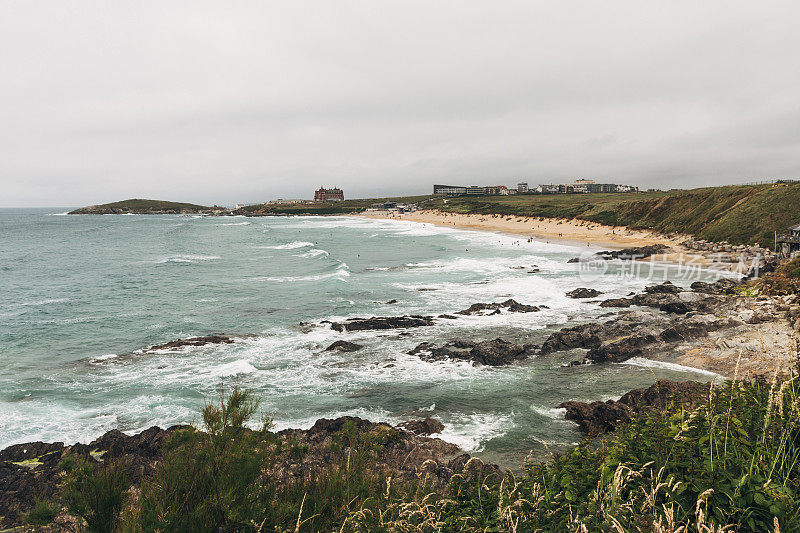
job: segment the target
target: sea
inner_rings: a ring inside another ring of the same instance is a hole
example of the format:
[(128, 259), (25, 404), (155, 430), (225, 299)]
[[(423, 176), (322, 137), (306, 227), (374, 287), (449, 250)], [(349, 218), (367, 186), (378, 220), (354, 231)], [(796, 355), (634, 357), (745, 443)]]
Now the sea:
[[(538, 356), (508, 367), (484, 367), (462, 362), (427, 362), (407, 353), (420, 343), (503, 338), (517, 343), (539, 344), (554, 330), (603, 317), (610, 310), (598, 307), (598, 299), (571, 299), (564, 293), (581, 286), (604, 291), (602, 298), (621, 297), (667, 278), (680, 285), (716, 278), (716, 273), (645, 263), (636, 269), (613, 265), (588, 277), (569, 259), (595, 250), (585, 246), (399, 220), (380, 220), (349, 216), (225, 217), (162, 215), (65, 215), (65, 209), (2, 209), (0, 215), (0, 447), (31, 441), (87, 442), (114, 428), (130, 434), (151, 427), (200, 422), (200, 409), (237, 385), (252, 389), (260, 400), (260, 415), (271, 417), (277, 429), (310, 427), (318, 419), (349, 415), (392, 424), (432, 416), (445, 424), (441, 438), (487, 460), (513, 467), (563, 450), (583, 437), (557, 406), (565, 400), (614, 400), (633, 388), (649, 386), (658, 378), (712, 380), (715, 375), (666, 362), (637, 358), (624, 363), (565, 368), (562, 364), (581, 357), (577, 352)], [(450, 314), (478, 303), (508, 300), (548, 307), (534, 313), (508, 313), (437, 320), (433, 327), (341, 333), (324, 323), (354, 317)], [(236, 343), (151, 351), (147, 347), (177, 339), (217, 333), (237, 336)], [(324, 351), (335, 340), (348, 340), (365, 346), (357, 352)]]

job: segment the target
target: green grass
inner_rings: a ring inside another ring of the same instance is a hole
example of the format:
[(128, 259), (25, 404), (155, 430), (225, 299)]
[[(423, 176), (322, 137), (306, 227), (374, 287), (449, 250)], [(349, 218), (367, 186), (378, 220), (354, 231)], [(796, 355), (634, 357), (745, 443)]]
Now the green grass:
[(119, 209), (126, 211), (137, 212), (171, 210), (186, 211), (193, 212), (210, 210), (210, 207), (188, 203), (157, 200), (141, 199), (130, 199), (126, 200), (82, 208), (75, 211), (77, 212), (88, 210)]
[(417, 196), (391, 197), (346, 200), (337, 202), (322, 202), (303, 204), (259, 204), (247, 206), (239, 210), (245, 213), (276, 215), (298, 215), (302, 214), (315, 215), (348, 214), (362, 212), (373, 204), (388, 202), (394, 202), (404, 204), (420, 203), (427, 204), (430, 200), (436, 198), (429, 195), (419, 195)]

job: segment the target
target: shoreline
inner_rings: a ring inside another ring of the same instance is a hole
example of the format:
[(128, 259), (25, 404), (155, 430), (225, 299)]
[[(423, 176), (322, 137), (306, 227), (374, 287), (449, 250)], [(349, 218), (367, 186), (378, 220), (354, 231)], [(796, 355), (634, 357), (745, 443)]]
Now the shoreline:
[(600, 247), (615, 250), (636, 246), (645, 246), (659, 244), (670, 246), (679, 246), (686, 238), (675, 238), (654, 232), (629, 229), (621, 226), (615, 227), (574, 219), (544, 219), (511, 215), (482, 215), (453, 213), (429, 210), (424, 210), (408, 213), (398, 214), (386, 212), (362, 213), (351, 215), (365, 218), (378, 219), (401, 220), (432, 224), (437, 226), (479, 230), (506, 234), (558, 244), (572, 244), (576, 246)]

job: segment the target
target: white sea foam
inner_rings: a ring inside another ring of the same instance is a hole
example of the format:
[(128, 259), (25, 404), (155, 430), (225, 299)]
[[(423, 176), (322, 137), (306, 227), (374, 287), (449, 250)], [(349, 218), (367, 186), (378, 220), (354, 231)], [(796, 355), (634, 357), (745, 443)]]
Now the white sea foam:
[(313, 247), (314, 243), (303, 241), (295, 241), (287, 243), (281, 245), (259, 246), (259, 248), (266, 249), (276, 249), (280, 250), (289, 249), (295, 249), (309, 247)]
[(110, 360), (118, 358), (118, 354), (108, 353), (110, 354), (106, 354), (98, 356), (92, 358), (89, 362), (93, 364), (97, 364)]
[(566, 408), (550, 408), (533, 405), (532, 404), (531, 409), (538, 414), (554, 420), (563, 420), (566, 413)]
[(225, 223), (215, 224), (218, 226), (240, 226), (249, 225), (252, 223), (248, 221), (242, 221), (244, 222), (229, 223)]
[(334, 278), (344, 281), (351, 275), (349, 268), (345, 263), (341, 263), (336, 269), (337, 270), (331, 272), (318, 274), (312, 274), (301, 276), (273, 276), (250, 278), (246, 281), (259, 281), (282, 282), (292, 282), (317, 281)]
[(479, 452), (484, 450), (486, 443), (493, 439), (504, 435), (515, 426), (511, 415), (480, 413), (475, 413), (470, 415), (457, 416), (445, 422), (445, 428), (439, 437), (443, 440), (457, 445), (467, 452)]
[(306, 252), (299, 254), (295, 254), (296, 257), (309, 258), (320, 256), (327, 256), (331, 255), (326, 251), (321, 249), (316, 248), (312, 248), (312, 249)]
[(51, 304), (67, 302), (70, 299), (66, 298), (54, 298), (50, 299), (35, 300), (24, 302), (17, 304), (22, 307), (37, 306), (47, 305)]
[(211, 372), (211, 375), (217, 377), (225, 377), (243, 374), (248, 374), (256, 372), (257, 370), (251, 363), (245, 360), (237, 360), (223, 365)]
[(678, 372), (685, 372), (696, 373), (716, 377), (721, 377), (720, 375), (714, 372), (673, 363), (648, 359), (641, 357), (634, 357), (618, 364), (650, 368), (656, 368), (675, 371)]
[(202, 261), (209, 261), (221, 259), (219, 256), (193, 255), (189, 254), (182, 254), (178, 255), (175, 255), (163, 258), (154, 262), (157, 264), (180, 263), (194, 263)]

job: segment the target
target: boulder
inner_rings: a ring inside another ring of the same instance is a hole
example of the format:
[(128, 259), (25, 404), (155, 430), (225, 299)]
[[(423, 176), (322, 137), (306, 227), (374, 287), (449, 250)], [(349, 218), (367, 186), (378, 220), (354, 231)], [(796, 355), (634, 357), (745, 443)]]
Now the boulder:
[(409, 315), (404, 316), (388, 317), (354, 318), (348, 319), (342, 322), (328, 322), (333, 330), (341, 332), (345, 331), (378, 330), (430, 326), (434, 324), (433, 318), (429, 316)]
[(535, 347), (531, 345), (518, 345), (497, 337), (497, 339), (478, 342), (459, 340), (454, 340), (439, 346), (429, 342), (422, 343), (409, 352), (410, 355), (415, 355), (427, 361), (441, 361), (445, 360), (462, 361), (470, 361), (480, 365), (493, 366), (501, 366), (510, 364), (533, 355)]
[(602, 292), (595, 289), (589, 288), (578, 288), (566, 293), (566, 296), (576, 299), (588, 298), (592, 298), (603, 294)]
[(607, 308), (612, 307), (616, 308), (629, 307), (635, 302), (629, 298), (614, 298), (610, 299), (606, 299), (599, 304), (601, 308), (602, 307)]
[(363, 346), (358, 344), (342, 340), (337, 340), (330, 345), (323, 351), (332, 351), (349, 352), (353, 352), (361, 349)]
[(416, 435), (426, 436), (437, 433), (441, 433), (445, 427), (441, 422), (428, 416), (427, 418), (418, 420), (407, 421), (400, 424), (397, 427)]
[(477, 303), (473, 304), (468, 308), (457, 312), (456, 314), (465, 315), (486, 315), (499, 314), (503, 310), (510, 312), (522, 313), (535, 312), (539, 311), (539, 307), (531, 305), (521, 304), (511, 298), (503, 302), (497, 303)]
[(225, 335), (212, 335), (208, 336), (203, 336), (179, 339), (162, 344), (151, 346), (148, 351), (165, 350), (170, 350), (188, 346), (202, 346), (210, 344), (229, 344), (235, 342), (233, 337)]

